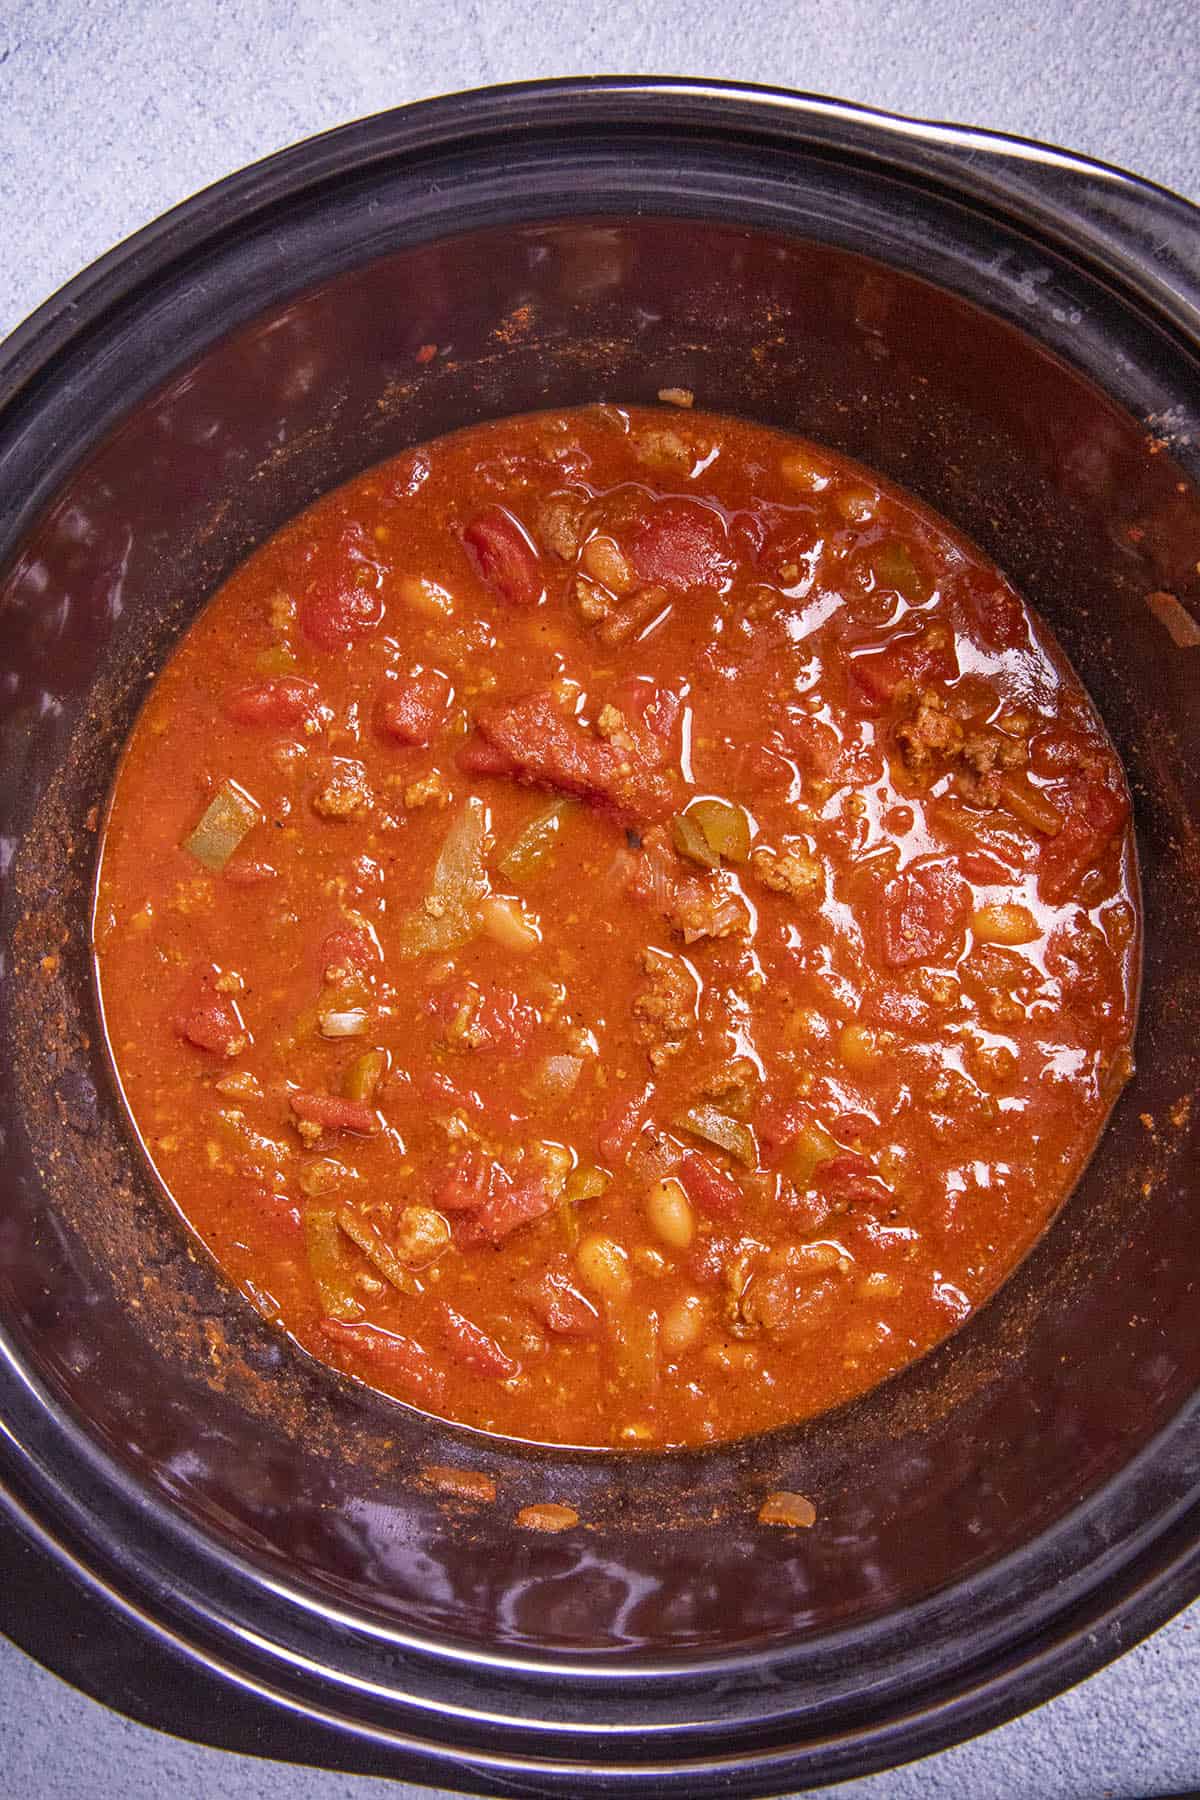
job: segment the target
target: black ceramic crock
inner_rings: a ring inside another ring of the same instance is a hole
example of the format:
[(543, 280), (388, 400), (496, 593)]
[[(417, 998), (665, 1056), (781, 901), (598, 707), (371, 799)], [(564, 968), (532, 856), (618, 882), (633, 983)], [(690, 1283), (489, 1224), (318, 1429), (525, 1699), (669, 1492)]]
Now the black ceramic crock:
[[(1200, 1591), (1200, 1202), (1191, 1096), (1200, 1064), (1200, 494), (1200, 213), (1130, 176), (1037, 146), (782, 93), (687, 81), (550, 83), (457, 96), (381, 116), (294, 148), (207, 191), (103, 259), (35, 314), (0, 354), (0, 698), (3, 734), (3, 1030), (0, 1240), (0, 1622), (34, 1656), (135, 1717), (227, 1747), (513, 1796), (772, 1794), (912, 1758), (1001, 1720), (1086, 1674)], [(440, 1424), (354, 1389), (273, 1332), (190, 1244), (140, 1162), (116, 1100), (91, 992), (88, 918), (97, 836), (116, 755), (148, 682), (202, 601), (257, 540), (324, 489), (415, 440), (488, 416), (597, 399), (651, 401), (663, 385), (692, 387), (701, 403), (807, 433), (884, 470), (975, 536), (1049, 619), (1096, 699), (1132, 775), (1145, 890), (1147, 946), (1136, 1072), (1076, 1193), (1013, 1280), (952, 1342), (866, 1399), (801, 1428), (701, 1454), (642, 1456), (521, 1449)], [(430, 1463), (484, 1469), (499, 1483), (495, 1506), (448, 1501), (422, 1479)], [(808, 1533), (760, 1528), (760, 1498), (781, 1485), (812, 1497), (819, 1519)], [(520, 1504), (569, 1500), (584, 1523), (554, 1539), (513, 1530)]]

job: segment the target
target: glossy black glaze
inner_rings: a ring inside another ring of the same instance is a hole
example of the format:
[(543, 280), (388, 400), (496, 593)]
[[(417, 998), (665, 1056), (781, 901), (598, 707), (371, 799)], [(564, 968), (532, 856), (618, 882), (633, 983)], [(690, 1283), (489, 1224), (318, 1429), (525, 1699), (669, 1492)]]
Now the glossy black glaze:
[[(6, 867), (3, 985), (0, 1463), (10, 1521), (4, 1628), (64, 1673), (138, 1716), (229, 1746), (513, 1794), (774, 1792), (912, 1756), (1007, 1716), (1080, 1676), (1200, 1589), (1196, 1127), (1166, 1110), (1199, 1086), (1198, 650), (1179, 649), (1144, 600), (1162, 588), (1200, 609), (1198, 214), (1129, 177), (1033, 147), (786, 96), (684, 84), (575, 82), (460, 96), (354, 125), (230, 178), (113, 253), (22, 327), (0, 359), (4, 776), (0, 836)], [(634, 1457), (521, 1450), (431, 1421), (354, 1389), (281, 1340), (192, 1252), (128, 1143), (93, 1014), (86, 927), (98, 808), (146, 681), (205, 597), (256, 540), (330, 484), (416, 439), (483, 416), (595, 398), (651, 400), (662, 385), (692, 386), (703, 403), (795, 427), (883, 468), (978, 538), (1052, 622), (1101, 707), (1135, 782), (1149, 930), (1138, 1072), (1076, 1194), (1014, 1280), (954, 1341), (875, 1395), (807, 1427), (702, 1455)], [(36, 1579), (110, 1629), (111, 1656), (75, 1650), (30, 1605)], [(452, 1506), (421, 1485), (428, 1462), (487, 1468), (500, 1484), (495, 1508)], [(811, 1494), (819, 1524), (795, 1537), (756, 1526), (758, 1499), (773, 1485)], [(555, 1540), (513, 1532), (517, 1506), (568, 1498), (586, 1525)]]

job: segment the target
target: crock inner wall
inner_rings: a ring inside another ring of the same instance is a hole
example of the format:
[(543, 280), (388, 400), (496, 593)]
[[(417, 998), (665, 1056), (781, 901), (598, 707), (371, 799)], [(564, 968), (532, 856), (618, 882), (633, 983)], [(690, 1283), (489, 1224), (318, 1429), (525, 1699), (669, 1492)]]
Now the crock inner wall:
[[(236, 230), (69, 354), (0, 442), (45, 491), (2, 590), (11, 879), (4, 1320), (20, 1355), (120, 1476), (100, 1472), (96, 1504), (116, 1516), (142, 1490), (263, 1572), (396, 1630), (493, 1651), (721, 1655), (867, 1623), (979, 1572), (1062, 1522), (1178, 1412), (1200, 1375), (1200, 1329), (1187, 1272), (1197, 1251), (1192, 1122), (1170, 1125), (1166, 1109), (1198, 1084), (1196, 733), (1200, 683), (1144, 598), (1158, 588), (1195, 599), (1200, 506), (1145, 418), (1195, 381), (1184, 351), (1067, 265), (949, 204), (816, 163), (788, 199), (764, 172), (752, 195), (724, 167), (696, 172), (688, 211), (764, 218), (789, 229), (594, 210), (598, 190), (639, 178), (628, 158), (580, 191), (592, 216), (564, 218), (561, 194), (530, 189), (524, 212), (560, 215), (394, 246), (445, 221), (442, 199), (422, 221), (416, 179), (349, 183), (313, 214), (274, 221), (284, 252)], [(986, 547), (1054, 626), (1105, 717), (1135, 784), (1149, 932), (1138, 1071), (1073, 1199), (1021, 1271), (956, 1340), (864, 1401), (804, 1428), (701, 1456), (638, 1458), (523, 1451), (425, 1420), (356, 1392), (282, 1343), (190, 1248), (127, 1142), (92, 1013), (86, 927), (96, 816), (144, 687), (195, 610), (253, 543), (327, 487), (411, 442), (482, 417), (596, 399), (649, 401), (663, 385), (692, 387), (699, 402), (804, 432), (875, 465), (945, 513)], [(1054, 1553), (1065, 1584), (1107, 1540), (1139, 1530), (1137, 1483), (1104, 1522), (1082, 1516)], [(495, 1509), (450, 1509), (419, 1482), (429, 1462), (481, 1465), (501, 1481)], [(515, 1541), (510, 1516), (523, 1502), (567, 1498), (592, 1528), (580, 1541)], [(1036, 1558), (974, 1601), (979, 1641), (1046, 1586)], [(810, 1493), (821, 1518), (812, 1534), (762, 1534), (753, 1513), (772, 1485)], [(1144, 404), (1136, 417), (1043, 348), (1069, 337), (1081, 367)], [(504, 208), (476, 171), (464, 221)], [(1154, 1488), (1160, 1508), (1191, 1483), (1183, 1465)], [(52, 1457), (58, 1423), (42, 1412), (28, 1430)], [(97, 447), (73, 462), (71, 419)]]

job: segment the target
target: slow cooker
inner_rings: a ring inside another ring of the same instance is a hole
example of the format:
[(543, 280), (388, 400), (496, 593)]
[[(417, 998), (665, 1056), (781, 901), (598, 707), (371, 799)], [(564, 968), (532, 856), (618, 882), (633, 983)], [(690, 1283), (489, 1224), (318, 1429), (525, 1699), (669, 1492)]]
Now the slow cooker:
[[(498, 88), (406, 107), (312, 140), (217, 184), (110, 253), (41, 308), (0, 351), (0, 853), (3, 857), (0, 1276), (0, 1624), (21, 1646), (99, 1698), (151, 1723), (229, 1748), (501, 1795), (752, 1795), (830, 1782), (920, 1755), (1003, 1720), (1087, 1674), (1200, 1592), (1200, 1177), (1200, 955), (1200, 211), (1132, 176), (1035, 144), (885, 116), (814, 97), (695, 81), (604, 79)], [(651, 402), (664, 385), (692, 389), (699, 403), (800, 431), (881, 469), (975, 537), (1051, 623), (1104, 715), (1134, 788), (1148, 933), (1135, 1072), (1075, 1193), (1013, 1278), (951, 1341), (862, 1400), (800, 1427), (693, 1454), (569, 1452), (511, 1444), (442, 1423), (353, 1387), (269, 1328), (192, 1244), (142, 1162), (112, 1080), (93, 995), (88, 916), (99, 831), (116, 759), (148, 682), (203, 601), (256, 542), (325, 489), (408, 444), (484, 417), (600, 399)], [(576, 1507), (584, 1528), (544, 1539), (513, 1529), (517, 1508), (550, 1497)], [(431, 1463), (483, 1470), (498, 1483), (494, 1506), (446, 1495), (423, 1476)], [(813, 1499), (812, 1530), (764, 1530), (756, 1509), (778, 1487)]]

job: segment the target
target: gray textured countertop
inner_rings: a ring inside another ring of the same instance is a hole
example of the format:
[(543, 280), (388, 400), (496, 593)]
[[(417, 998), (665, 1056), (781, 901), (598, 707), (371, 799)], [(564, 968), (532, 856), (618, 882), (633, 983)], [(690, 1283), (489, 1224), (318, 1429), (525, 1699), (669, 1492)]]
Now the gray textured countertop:
[[(952, 119), (1047, 139), (1129, 167), (1200, 200), (1200, 33), (1194, 0), (962, 0), (950, 7), (907, 0), (765, 0), (754, 10), (722, 0), (698, 14), (679, 0), (614, 0), (595, 13), (555, 0), (533, 12), (515, 0), (455, 0), (430, 12), (371, 0), (8, 0), (0, 14), (0, 334), (84, 264), (168, 206), (252, 159), (332, 125), (418, 97), (494, 81), (609, 70), (700, 74), (789, 85), (918, 115)], [(838, 1800), (893, 1800), (968, 1795), (973, 1800), (1117, 1800), (1200, 1787), (1199, 1605), (1084, 1685), (1011, 1725), (919, 1765), (826, 1791)], [(117, 1793), (127, 1800), (173, 1793), (239, 1800), (414, 1800), (421, 1789), (264, 1763), (189, 1746), (96, 1707), (0, 1641), (0, 1740), (6, 1792), (30, 1800)]]

